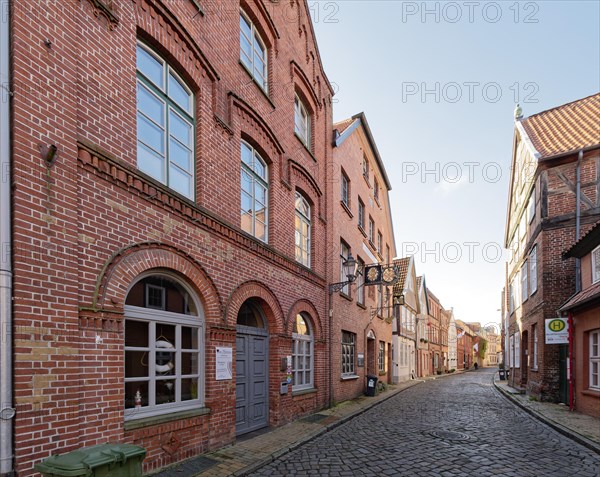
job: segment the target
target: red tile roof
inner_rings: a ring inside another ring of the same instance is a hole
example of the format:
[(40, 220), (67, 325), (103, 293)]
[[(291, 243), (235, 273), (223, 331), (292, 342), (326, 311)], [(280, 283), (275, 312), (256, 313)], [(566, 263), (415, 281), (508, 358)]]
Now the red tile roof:
[(560, 311), (568, 311), (589, 304), (594, 301), (597, 301), (599, 308), (600, 306), (600, 282), (597, 283), (578, 293), (569, 299), (560, 309)]
[(333, 129), (337, 129), (340, 134), (342, 134), (355, 120), (355, 118), (349, 118), (342, 121), (333, 124)]
[(541, 159), (549, 158), (557, 155), (595, 146), (600, 146), (600, 93), (536, 114), (521, 120), (521, 124), (525, 129), (535, 148), (541, 155)]
[(398, 267), (398, 277), (399, 277), (397, 282), (394, 286), (394, 293), (400, 293), (404, 290), (404, 286), (411, 258), (412, 257), (404, 257), (406, 258), (397, 259), (393, 261), (394, 266)]

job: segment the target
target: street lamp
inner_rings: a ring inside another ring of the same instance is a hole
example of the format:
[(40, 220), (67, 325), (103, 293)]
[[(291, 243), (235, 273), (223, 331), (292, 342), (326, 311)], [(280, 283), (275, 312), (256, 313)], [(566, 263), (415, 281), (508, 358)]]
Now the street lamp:
[(358, 263), (350, 253), (347, 259), (342, 263), (344, 274), (348, 280), (341, 282), (329, 284), (329, 290), (330, 294), (341, 291), (345, 287), (349, 284), (355, 281), (358, 273)]

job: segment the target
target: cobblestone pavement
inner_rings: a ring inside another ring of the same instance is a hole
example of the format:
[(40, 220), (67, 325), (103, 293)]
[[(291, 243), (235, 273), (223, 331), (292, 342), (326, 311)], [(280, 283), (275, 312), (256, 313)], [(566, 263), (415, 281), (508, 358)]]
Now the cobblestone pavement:
[(333, 430), (309, 442), (250, 475), (257, 476), (419, 476), (436, 477), (471, 476), (600, 477), (600, 456), (558, 433), (549, 427), (534, 419), (501, 396), (492, 386), (493, 369), (481, 369), (477, 371), (430, 381), (408, 389)]

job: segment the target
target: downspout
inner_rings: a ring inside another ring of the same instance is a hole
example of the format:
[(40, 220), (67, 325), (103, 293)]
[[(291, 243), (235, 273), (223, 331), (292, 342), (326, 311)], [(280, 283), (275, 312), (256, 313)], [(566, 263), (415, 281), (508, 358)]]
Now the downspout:
[(11, 105), (10, 68), (10, 2), (3, 0), (0, 4), (0, 144), (0, 172), (1, 176), (0, 185), (0, 331), (5, 338), (0, 344), (0, 476), (13, 475), (13, 420), (15, 412), (12, 399), (12, 279), (12, 275), (11, 188), (10, 109)]
[(333, 375), (334, 377), (332, 362), (333, 358), (332, 353), (332, 342), (333, 312), (333, 292), (330, 287), (328, 295), (329, 299), (328, 308), (329, 306), (328, 315), (329, 313), (328, 320), (329, 328), (328, 332), (329, 336), (329, 347), (328, 345), (329, 351), (328, 361), (329, 373), (329, 408), (333, 407), (334, 403), (333, 384)]
[[(574, 397), (575, 384), (574, 365), (574, 322), (572, 313), (568, 314), (568, 325), (569, 329), (568, 338), (568, 370), (569, 392), (569, 407), (572, 412), (575, 406)], [(578, 155), (578, 159), (576, 169), (576, 220), (575, 243), (579, 240), (580, 236), (581, 208), (580, 204), (581, 196), (581, 166), (584, 151), (581, 149)], [(580, 258), (576, 258), (575, 263), (575, 293), (581, 292), (581, 262)]]

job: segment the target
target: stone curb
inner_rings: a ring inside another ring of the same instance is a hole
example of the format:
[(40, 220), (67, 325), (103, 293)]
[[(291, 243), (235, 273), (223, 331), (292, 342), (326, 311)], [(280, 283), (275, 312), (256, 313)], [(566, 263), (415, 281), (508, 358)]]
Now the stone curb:
[(241, 469), (231, 474), (234, 477), (243, 477), (261, 468), (288, 453), (298, 448), (317, 437), (326, 433), (347, 422), (357, 416), (362, 414), (368, 410), (386, 401), (400, 393), (426, 381), (422, 379), (415, 379), (410, 385), (396, 390), (392, 393), (357, 410), (347, 415), (332, 423), (328, 424), (321, 429), (308, 435), (302, 437), (297, 441), (290, 445), (274, 452), (268, 456)]
[(589, 439), (558, 423), (550, 419), (538, 412), (525, 406), (509, 393), (500, 387), (494, 379), (492, 375), (492, 381), (496, 390), (507, 399), (538, 420), (552, 428), (558, 432), (600, 455), (600, 445)]

